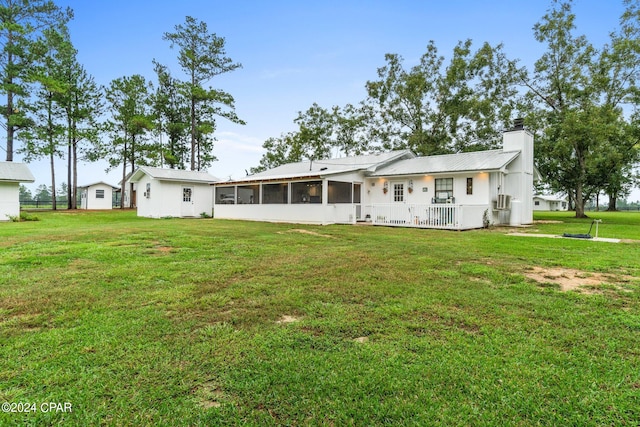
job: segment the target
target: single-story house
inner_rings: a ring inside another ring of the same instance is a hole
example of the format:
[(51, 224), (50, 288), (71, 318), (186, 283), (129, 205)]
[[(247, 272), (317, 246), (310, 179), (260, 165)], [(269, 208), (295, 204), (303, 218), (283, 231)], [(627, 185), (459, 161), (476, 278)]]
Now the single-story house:
[(80, 209), (108, 210), (113, 208), (113, 193), (119, 188), (101, 181), (94, 183), (77, 187), (80, 191)]
[(128, 183), (133, 184), (133, 189), (137, 194), (137, 212), (138, 216), (154, 218), (173, 217), (196, 217), (202, 214), (212, 215), (212, 197), (211, 184), (219, 179), (204, 171), (191, 171), (142, 166), (138, 168), (128, 179)]
[(519, 225), (533, 223), (533, 181), (537, 173), (533, 163), (533, 136), (519, 124), (503, 134), (503, 149), (446, 155), (419, 157), (407, 150), (376, 154), (287, 164), (234, 181), (214, 183), (214, 218), (325, 224), (367, 221), (375, 225), (454, 229), (458, 230), (480, 228), (488, 224), (502, 224)]
[(19, 189), (20, 183), (34, 183), (35, 179), (28, 167), (24, 163), (4, 162), (0, 162), (0, 221), (8, 221), (13, 217), (20, 217), (20, 212)]
[(568, 211), (568, 203), (566, 199), (557, 196), (547, 195), (535, 195), (533, 198), (533, 210), (538, 211)]

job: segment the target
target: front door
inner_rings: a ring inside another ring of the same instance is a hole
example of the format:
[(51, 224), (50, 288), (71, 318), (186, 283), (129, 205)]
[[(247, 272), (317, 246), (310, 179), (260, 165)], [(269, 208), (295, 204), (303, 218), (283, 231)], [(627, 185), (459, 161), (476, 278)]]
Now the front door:
[(182, 187), (182, 193), (181, 216), (184, 217), (191, 217), (195, 216), (195, 209), (193, 197), (194, 197), (193, 187)]

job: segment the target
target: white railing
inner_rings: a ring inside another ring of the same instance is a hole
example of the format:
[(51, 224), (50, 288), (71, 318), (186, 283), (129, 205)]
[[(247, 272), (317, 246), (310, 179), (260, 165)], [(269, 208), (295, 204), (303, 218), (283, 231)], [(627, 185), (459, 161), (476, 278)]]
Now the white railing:
[(409, 227), (446, 229), (459, 230), (483, 227), (483, 215), (488, 206), (480, 205), (434, 204), (376, 204), (367, 206), (372, 224), (377, 225)]

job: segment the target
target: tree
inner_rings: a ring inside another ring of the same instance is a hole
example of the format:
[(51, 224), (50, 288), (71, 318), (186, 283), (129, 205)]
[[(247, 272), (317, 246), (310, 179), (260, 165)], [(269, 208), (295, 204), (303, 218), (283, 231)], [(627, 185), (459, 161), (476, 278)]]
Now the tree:
[(450, 63), (445, 67), (444, 57), (440, 56), (433, 41), (428, 44), (427, 51), (420, 59), (419, 64), (406, 71), (402, 57), (396, 54), (385, 54), (386, 65), (378, 69), (378, 80), (366, 82), (368, 96), (366, 103), (371, 110), (370, 134), (385, 150), (407, 148), (421, 155), (430, 155), (490, 148), (499, 143), (501, 132), (511, 121), (511, 112), (515, 107), (510, 101), (516, 94), (515, 82), (521, 72), (512, 61), (507, 60), (500, 45), (494, 47), (485, 42), (479, 50), (472, 52), (472, 40), (467, 40), (455, 46)]
[(47, 202), (52, 200), (51, 195), (52, 194), (49, 187), (43, 184), (41, 184), (36, 188), (34, 196), (35, 200), (42, 202)]
[(7, 131), (6, 154), (6, 161), (13, 161), (14, 143), (14, 137), (16, 130), (28, 124), (23, 110), (16, 108), (17, 99), (27, 99), (29, 79), (35, 60), (31, 49), (33, 43), (45, 29), (66, 24), (72, 17), (71, 9), (62, 10), (50, 0), (0, 0), (0, 93), (6, 95), (6, 105), (0, 112), (4, 118), (4, 125)]
[(574, 205), (577, 217), (585, 217), (584, 209), (586, 201), (606, 187), (614, 193), (621, 183), (614, 175), (620, 176), (623, 170), (637, 158), (637, 140), (630, 139), (629, 124), (622, 107), (639, 91), (636, 82), (640, 68), (640, 49), (637, 5), (628, 0), (620, 33), (611, 33), (611, 43), (600, 50), (595, 49), (584, 36), (575, 36), (575, 16), (572, 12), (571, 1), (553, 1), (553, 6), (534, 27), (535, 39), (547, 45), (547, 50), (535, 64), (532, 78), (523, 80), (529, 90), (527, 96), (531, 109), (527, 118), (530, 125), (537, 130), (536, 157), (538, 168), (554, 190), (568, 194)]
[(269, 138), (263, 145), (266, 151), (258, 167), (250, 169), (253, 174), (261, 171), (279, 166), (286, 163), (298, 162), (306, 159), (313, 160), (325, 159), (330, 157), (332, 147), (336, 146), (333, 136), (335, 117), (331, 112), (314, 103), (306, 112), (298, 112), (298, 116), (294, 121), (299, 127), (298, 131), (285, 134), (278, 138)]
[[(122, 194), (125, 194), (125, 184), (128, 166), (133, 172), (137, 164), (153, 163), (153, 158), (157, 158), (157, 147), (147, 144), (147, 134), (153, 127), (154, 118), (151, 111), (151, 103), (150, 96), (151, 86), (141, 75), (118, 78), (112, 81), (105, 94), (112, 117), (106, 125), (112, 141), (99, 145), (93, 156), (106, 157), (109, 163), (109, 169), (122, 165)], [(129, 203), (133, 203), (132, 197)]]
[(153, 97), (153, 106), (156, 118), (156, 129), (161, 141), (162, 135), (166, 134), (168, 138), (167, 145), (162, 147), (162, 159), (172, 168), (185, 169), (185, 157), (189, 152), (186, 142), (189, 128), (189, 102), (183, 94), (187, 92), (183, 89), (184, 84), (172, 77), (167, 67), (154, 61), (154, 66), (158, 79), (158, 86)]
[(233, 71), (241, 67), (240, 63), (235, 63), (226, 55), (225, 46), (225, 39), (209, 32), (206, 23), (200, 21), (187, 15), (184, 25), (177, 25), (174, 33), (165, 32), (163, 39), (169, 41), (172, 47), (179, 46), (178, 62), (189, 79), (184, 84), (184, 94), (189, 101), (190, 115), (190, 164), (191, 170), (199, 170), (207, 166), (212, 157), (204, 158), (205, 154), (210, 153), (212, 140), (207, 137), (215, 128), (215, 116), (223, 117), (235, 123), (244, 124), (237, 116), (235, 112), (235, 101), (231, 95), (221, 90), (202, 87), (216, 76)]
[[(64, 110), (68, 150), (68, 181), (72, 184), (67, 186), (67, 200), (69, 209), (77, 209), (77, 187), (78, 183), (77, 164), (79, 157), (90, 159), (89, 147), (98, 144), (101, 127), (97, 120), (103, 113), (105, 108), (102, 90), (95, 82), (94, 78), (88, 74), (82, 65), (77, 62), (75, 49), (66, 59), (67, 63), (63, 70), (63, 80), (68, 90), (59, 96), (58, 102)], [(84, 150), (80, 144), (83, 142), (88, 143)]]
[[(23, 109), (29, 112), (28, 120), (32, 123), (27, 127), (21, 130), (20, 134), (26, 144), (22, 150), (27, 161), (44, 157), (49, 157), (51, 178), (51, 187), (56, 189), (55, 158), (63, 155), (60, 147), (64, 140), (64, 127), (60, 121), (63, 113), (57, 101), (61, 95), (67, 91), (67, 87), (61, 78), (60, 72), (63, 58), (70, 45), (66, 32), (59, 32), (53, 29), (45, 29), (43, 38), (33, 45), (34, 51), (39, 53), (41, 58), (37, 67), (32, 69), (32, 79), (37, 82), (38, 88), (35, 95), (35, 99), (29, 104), (24, 104)], [(57, 202), (56, 193), (52, 192), (52, 208), (57, 210)]]
[(19, 200), (22, 201), (29, 201), (33, 199), (33, 196), (31, 192), (25, 185), (21, 184), (19, 186)]

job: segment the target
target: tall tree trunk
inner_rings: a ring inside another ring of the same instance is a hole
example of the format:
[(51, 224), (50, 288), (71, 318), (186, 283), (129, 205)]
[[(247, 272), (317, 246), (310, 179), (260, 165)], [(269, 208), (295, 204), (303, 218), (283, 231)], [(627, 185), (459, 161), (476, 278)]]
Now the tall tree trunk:
[(617, 211), (617, 202), (618, 196), (617, 192), (613, 192), (608, 194), (609, 200), (609, 204), (607, 210), (608, 211)]
[(192, 94), (191, 105), (191, 160), (190, 169), (195, 171), (195, 166), (196, 144), (196, 128), (195, 105), (195, 101)]
[(13, 162), (13, 152), (14, 130), (14, 126), (8, 122), (10, 122), (10, 117), (13, 111), (13, 94), (10, 90), (7, 93), (7, 128), (6, 151), (6, 162)]
[(576, 213), (575, 218), (588, 218), (584, 211), (585, 201), (584, 202), (583, 187), (582, 182), (578, 182), (576, 190), (575, 211)]
[(12, 31), (8, 31), (7, 48), (7, 65), (5, 70), (7, 75), (6, 80), (8, 84), (9, 88), (7, 92), (7, 103), (6, 118), (7, 122), (6, 127), (7, 132), (6, 145), (6, 161), (11, 162), (13, 161), (14, 126), (10, 122), (10, 118), (13, 113), (13, 92), (10, 87), (13, 82), (13, 79), (11, 75), (11, 70), (13, 63), (13, 56), (12, 52), (13, 40), (13, 35)]
[(52, 200), (52, 209), (55, 210), (57, 209), (56, 196), (56, 184), (55, 180), (54, 161), (55, 156), (53, 150), (50, 154), (50, 168), (51, 172), (52, 194), (51, 193)]
[(68, 142), (68, 159), (67, 170), (68, 168), (67, 175), (67, 208), (72, 210), (72, 203), (71, 199), (72, 193), (71, 179), (72, 173), (72, 147), (70, 139)]
[[(73, 182), (71, 194), (72, 200), (72, 209), (77, 209), (77, 177), (78, 179), (77, 170), (77, 141), (74, 140), (72, 153), (73, 157)], [(74, 133), (75, 135), (75, 130)]]
[[(122, 172), (121, 191), (121, 199), (120, 208), (124, 210), (124, 201), (126, 186), (126, 176), (127, 162), (127, 158), (126, 154), (127, 150), (126, 137), (125, 140), (123, 151), (123, 168)], [(132, 196), (132, 194), (129, 194), (129, 204), (131, 204)]]

